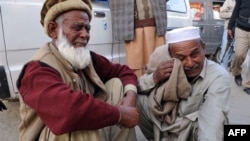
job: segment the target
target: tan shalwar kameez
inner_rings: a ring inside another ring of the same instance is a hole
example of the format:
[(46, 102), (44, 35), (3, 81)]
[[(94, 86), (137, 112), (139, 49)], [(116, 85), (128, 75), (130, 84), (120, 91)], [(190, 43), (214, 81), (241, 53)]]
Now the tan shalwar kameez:
[(153, 12), (150, 0), (135, 0), (136, 2), (136, 7), (135, 11), (137, 11), (135, 14), (135, 35), (134, 40), (128, 41), (125, 42), (126, 56), (127, 65), (132, 69), (133, 69), (135, 73), (137, 76), (141, 76), (143, 73), (143, 69), (148, 62), (149, 57), (153, 52), (155, 48), (164, 44), (165, 44), (165, 37), (163, 36), (158, 36), (156, 32), (156, 30)]
[[(190, 83), (192, 87), (192, 92), (190, 96), (185, 100), (181, 100), (179, 104), (177, 118), (173, 124), (166, 124), (166, 122), (159, 121), (153, 113), (150, 108), (149, 97), (145, 94), (155, 87), (153, 79), (153, 73), (148, 74), (146, 73), (139, 78), (139, 92), (137, 104), (138, 108), (140, 112), (140, 116), (139, 125), (146, 138), (151, 139), (155, 141), (223, 141), (224, 131), (223, 133), (224, 125), (228, 123), (228, 114), (230, 105), (229, 101), (230, 93), (231, 81), (229, 73), (223, 68), (218, 64), (205, 58), (203, 68), (201, 72), (197, 78)], [(168, 47), (166, 45), (157, 48), (150, 58), (149, 64), (152, 69), (156, 69), (157, 65), (155, 62), (160, 62), (164, 60), (168, 54)], [(140, 95), (141, 92), (144, 95)], [(154, 64), (150, 64), (152, 62)]]

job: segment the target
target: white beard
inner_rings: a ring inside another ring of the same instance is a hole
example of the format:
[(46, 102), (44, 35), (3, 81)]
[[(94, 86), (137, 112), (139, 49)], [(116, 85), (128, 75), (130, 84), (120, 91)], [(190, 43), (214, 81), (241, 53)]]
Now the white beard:
[[(59, 29), (58, 38), (55, 43), (59, 51), (64, 58), (71, 63), (72, 66), (77, 69), (83, 69), (87, 67), (90, 63), (91, 62), (91, 58), (89, 49), (85, 46), (75, 48), (75, 47), (70, 44), (68, 40), (62, 32), (62, 29)], [(87, 40), (86, 41), (87, 43)]]

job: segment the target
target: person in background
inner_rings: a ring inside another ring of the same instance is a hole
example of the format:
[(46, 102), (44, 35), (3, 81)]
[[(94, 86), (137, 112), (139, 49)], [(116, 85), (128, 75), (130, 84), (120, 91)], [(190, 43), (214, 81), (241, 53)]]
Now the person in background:
[(90, 38), (90, 23), (92, 16), (92, 8), (90, 0), (62, 0), (58, 1), (52, 0), (46, 0), (41, 10), (41, 23), (46, 33), (52, 39), (36, 52), (30, 60), (24, 66), (19, 76), (17, 83), (17, 87), (20, 93), (20, 113), (21, 121), (19, 129), (19, 141), (89, 141), (136, 141), (135, 129), (133, 128), (138, 124), (139, 115), (136, 107), (137, 79), (136, 75), (126, 65), (114, 64), (104, 57), (96, 53), (89, 50), (87, 45)]
[(199, 27), (183, 27), (185, 28), (174, 29), (167, 32), (168, 44), (157, 48), (150, 57), (149, 62), (146, 68), (146, 73), (138, 78), (138, 91), (137, 106), (140, 112), (139, 127), (147, 139), (157, 141), (167, 140), (168, 141), (223, 141), (224, 133), (224, 124), (228, 124), (228, 115), (230, 107), (230, 101), (231, 79), (229, 73), (219, 64), (207, 59), (205, 56), (205, 45), (200, 36), (200, 32)]
[(143, 69), (147, 63), (150, 55), (154, 50), (158, 46), (165, 44), (165, 39), (164, 37), (167, 30), (167, 25), (166, 0), (109, 0), (112, 15), (112, 19), (114, 35), (115, 39), (119, 41), (124, 41), (125, 45), (126, 55), (126, 63), (134, 72), (137, 76), (141, 76), (143, 73)]
[[(227, 31), (228, 27), (229, 19), (230, 19), (235, 5), (235, 0), (226, 0), (223, 4), (221, 8), (220, 7), (220, 11), (219, 15), (221, 19), (224, 19), (224, 30), (222, 39), (221, 50), (220, 58), (221, 60), (220, 59), (221, 64), (225, 64), (223, 63), (227, 61), (228, 60), (222, 60), (225, 54), (226, 49), (228, 44), (228, 33), (227, 35), (228, 29)], [(228, 65), (226, 65), (225, 67), (227, 70)]]
[[(242, 86), (243, 84), (244, 89), (243, 89), (246, 93), (250, 95), (250, 68), (247, 68), (246, 77), (245, 76), (243, 80), (242, 77), (242, 65), (245, 59), (250, 46), (250, 1), (246, 0), (236, 0), (235, 7), (233, 11), (232, 15), (229, 21), (228, 28), (228, 35), (231, 39), (235, 38), (234, 55), (231, 67), (233, 77), (234, 75), (235, 82), (238, 86)], [(235, 33), (234, 34), (233, 29), (235, 29)]]
[(220, 18), (219, 14), (221, 5), (217, 4), (214, 4), (213, 7), (213, 13), (214, 19), (220, 19)]

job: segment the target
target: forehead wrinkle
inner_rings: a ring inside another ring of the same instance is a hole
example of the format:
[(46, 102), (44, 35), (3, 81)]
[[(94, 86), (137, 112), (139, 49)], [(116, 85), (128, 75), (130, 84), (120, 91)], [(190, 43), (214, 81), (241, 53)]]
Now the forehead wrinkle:
[(200, 46), (200, 40), (196, 39), (198, 40), (182, 41), (184, 42), (174, 43), (170, 46), (174, 46), (173, 47), (176, 53), (178, 52), (189, 51), (191, 50), (192, 53), (194, 50), (199, 48)]
[(192, 47), (188, 46), (180, 46), (176, 45), (172, 47), (173, 50), (176, 55), (183, 55), (183, 53), (186, 54), (188, 52), (192, 53), (193, 52), (199, 49), (199, 47), (193, 46)]
[(76, 21), (80, 20), (89, 21), (89, 18), (86, 12), (85, 11), (73, 10), (74, 11), (67, 12), (62, 14), (61, 16), (62, 16), (64, 21)]

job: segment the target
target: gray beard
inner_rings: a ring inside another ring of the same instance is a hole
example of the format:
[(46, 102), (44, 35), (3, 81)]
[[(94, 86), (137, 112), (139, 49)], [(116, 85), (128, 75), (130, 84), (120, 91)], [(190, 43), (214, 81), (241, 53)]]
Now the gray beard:
[(87, 67), (90, 64), (91, 60), (90, 52), (87, 46), (79, 47), (76, 48), (70, 44), (66, 37), (63, 34), (61, 29), (59, 29), (59, 33), (58, 38), (55, 43), (59, 51), (64, 58), (71, 63), (72, 66), (76, 69), (83, 69)]

